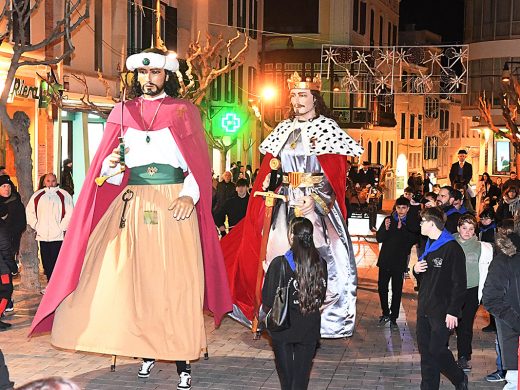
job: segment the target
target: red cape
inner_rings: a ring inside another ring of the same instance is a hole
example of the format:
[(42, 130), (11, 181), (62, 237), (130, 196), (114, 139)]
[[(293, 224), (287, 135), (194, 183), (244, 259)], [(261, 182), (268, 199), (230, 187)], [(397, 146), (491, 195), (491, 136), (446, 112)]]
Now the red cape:
[[(254, 298), (260, 249), (262, 227), (264, 216), (264, 198), (251, 196), (246, 214), (243, 220), (232, 229), (221, 241), (222, 248), (233, 301), (247, 318), (252, 320), (254, 313)], [(346, 163), (347, 157), (342, 155), (325, 154), (317, 157), (332, 187), (344, 218), (346, 218), (345, 193), (346, 185)], [(262, 191), (261, 187), (266, 175), (270, 172), (269, 161), (274, 157), (270, 154), (266, 154), (250, 195), (254, 195), (255, 191)]]
[[(93, 230), (112, 202), (126, 185), (129, 177), (129, 168), (125, 172), (122, 184), (118, 186), (107, 183), (99, 188), (93, 180), (99, 175), (103, 161), (117, 145), (120, 132), (121, 103), (114, 107), (108, 119), (102, 140), (88, 171), (51, 279), (32, 323), (30, 334), (36, 334), (51, 330), (56, 308), (77, 286), (84, 260), (88, 240)], [(163, 100), (160, 114), (153, 123), (152, 131), (168, 127), (199, 186), (200, 198), (196, 206), (204, 261), (205, 281), (205, 293), (204, 308), (212, 312), (217, 326), (225, 314), (233, 309), (220, 246), (211, 213), (211, 198), (212, 180), (208, 149), (198, 109), (189, 102), (168, 97)], [(124, 114), (125, 132), (127, 127), (142, 129), (143, 125), (139, 112), (138, 98), (124, 104)]]

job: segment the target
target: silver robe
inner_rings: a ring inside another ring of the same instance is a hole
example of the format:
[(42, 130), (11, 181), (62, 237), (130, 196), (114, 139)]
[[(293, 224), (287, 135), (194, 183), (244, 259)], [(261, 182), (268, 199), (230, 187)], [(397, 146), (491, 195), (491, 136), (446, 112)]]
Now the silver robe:
[[(314, 212), (304, 216), (313, 222), (314, 228), (314, 239), (315, 245), (323, 259), (327, 261), (328, 275), (328, 283), (326, 299), (322, 308), (321, 323), (321, 338), (339, 338), (352, 336), (354, 328), (356, 311), (357, 270), (351, 240), (337, 201), (326, 216), (321, 214), (316, 207)], [(284, 184), (278, 192), (288, 195), (289, 201), (285, 204), (281, 202), (274, 216), (269, 237), (266, 260), (270, 261), (289, 249), (288, 236), (287, 232), (289, 220), (293, 214), (294, 202), (313, 192), (319, 195), (328, 205), (333, 194), (332, 188), (324, 175), (322, 182), (312, 187), (304, 187), (292, 188)], [(281, 161), (282, 172), (324, 173), (316, 155), (306, 155), (299, 129), (295, 129), (290, 135), (277, 156)], [(292, 142), (296, 142), (296, 149), (291, 147)], [(266, 270), (269, 264), (264, 264)]]

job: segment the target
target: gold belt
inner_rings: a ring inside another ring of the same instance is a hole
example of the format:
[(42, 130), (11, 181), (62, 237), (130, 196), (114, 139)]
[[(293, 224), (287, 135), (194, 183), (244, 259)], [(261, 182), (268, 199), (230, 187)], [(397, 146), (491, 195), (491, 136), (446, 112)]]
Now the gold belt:
[(291, 188), (304, 187), (312, 187), (317, 184), (321, 183), (323, 176), (322, 174), (314, 175), (310, 173), (298, 172), (289, 172), (283, 174), (283, 184), (289, 184)]

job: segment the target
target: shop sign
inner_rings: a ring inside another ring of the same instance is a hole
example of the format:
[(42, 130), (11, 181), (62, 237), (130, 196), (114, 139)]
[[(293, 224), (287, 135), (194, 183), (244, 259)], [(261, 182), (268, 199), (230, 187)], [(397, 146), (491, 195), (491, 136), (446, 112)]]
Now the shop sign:
[(14, 97), (18, 97), (28, 99), (39, 99), (39, 87), (34, 86), (30, 86), (26, 84), (25, 80), (17, 78), (15, 78), (8, 98), (13, 99)]

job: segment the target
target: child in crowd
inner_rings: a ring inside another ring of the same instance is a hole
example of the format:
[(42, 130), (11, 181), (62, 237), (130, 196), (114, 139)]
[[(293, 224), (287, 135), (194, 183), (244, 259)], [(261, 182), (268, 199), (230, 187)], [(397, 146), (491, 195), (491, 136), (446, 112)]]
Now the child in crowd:
[[(384, 220), (376, 234), (377, 241), (382, 244), (377, 265), (379, 268), (378, 285), (378, 289), (382, 311), (382, 315), (379, 320), (379, 325), (383, 326), (389, 321), (391, 329), (397, 329), (396, 319), (398, 318), (401, 300), (404, 275), (407, 269), (409, 255), (412, 247), (417, 242), (418, 238), (417, 233), (409, 228), (408, 223), (408, 215), (410, 208), (410, 202), (406, 197), (401, 197), (396, 200), (394, 212)], [(390, 307), (388, 305), (388, 287), (390, 280), (392, 283), (392, 301)]]

